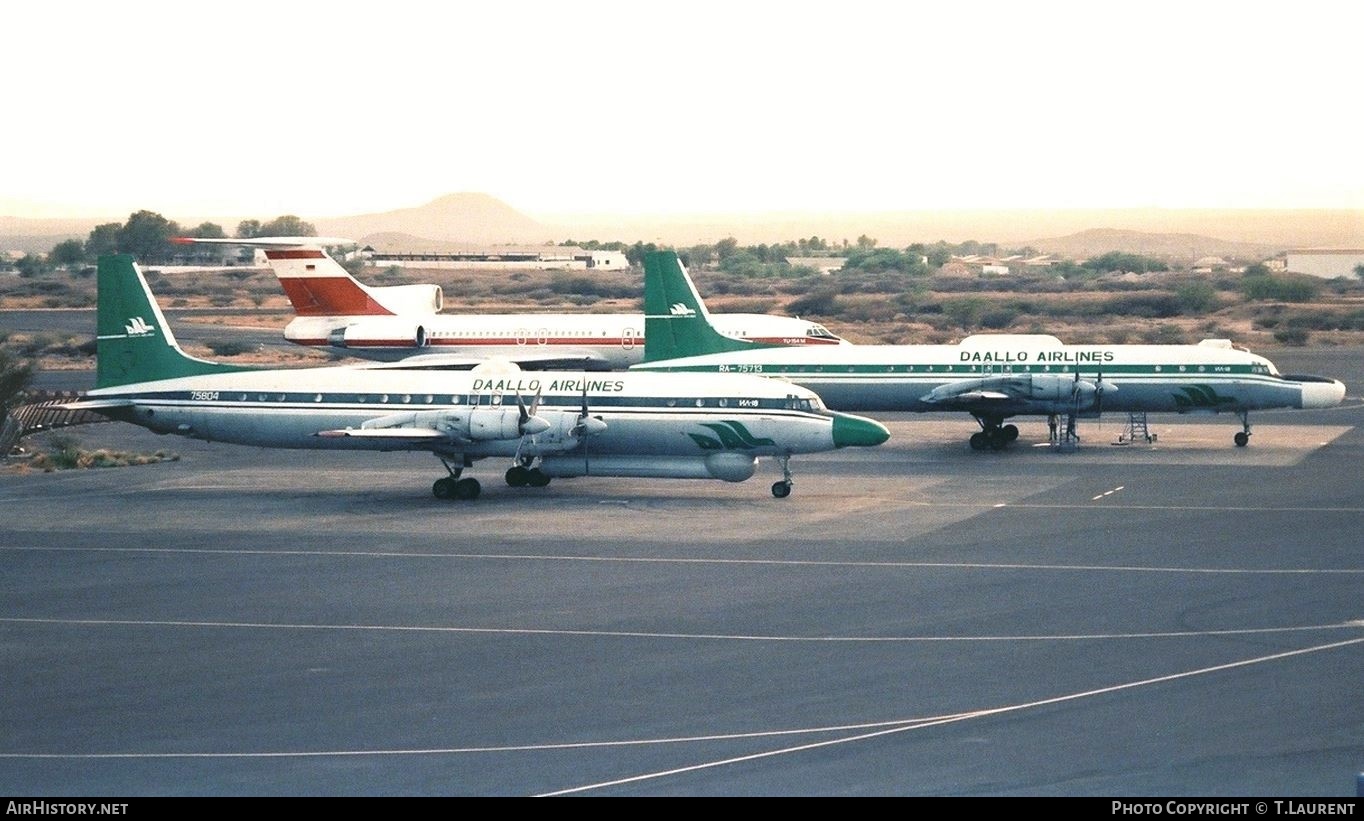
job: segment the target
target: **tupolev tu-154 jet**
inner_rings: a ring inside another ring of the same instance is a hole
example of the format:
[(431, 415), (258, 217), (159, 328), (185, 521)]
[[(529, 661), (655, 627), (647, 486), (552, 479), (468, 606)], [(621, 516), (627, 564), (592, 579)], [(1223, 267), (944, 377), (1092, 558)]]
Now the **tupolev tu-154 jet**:
[(791, 493), (790, 456), (849, 446), (874, 446), (888, 439), (888, 431), (876, 421), (826, 410), (813, 391), (779, 381), (731, 374), (682, 375), (645, 373), (523, 372), (507, 364), (462, 371), (342, 366), (288, 369), (256, 369), (194, 358), (182, 352), (132, 257), (101, 257), (98, 269), (97, 387), (66, 407), (91, 410), (162, 433), (265, 447), (429, 452), (440, 458), (449, 474), (436, 480), (431, 490), (437, 498), (474, 499), (481, 493), (478, 480), (460, 474), (481, 458), (500, 457), (510, 464), (504, 477), (511, 486), (544, 486), (554, 477), (710, 478), (738, 482), (753, 476), (759, 457), (774, 457), (784, 474), (771, 490), (779, 499)]
[(971, 414), (982, 428), (969, 439), (973, 449), (1001, 449), (1018, 437), (1018, 428), (1004, 420), (1016, 415), (1067, 416), (1072, 433), (1076, 417), (1097, 416), (1101, 411), (1234, 413), (1243, 425), (1233, 438), (1236, 446), (1246, 446), (1250, 436), (1249, 411), (1274, 408), (1324, 408), (1339, 405), (1346, 389), (1338, 380), (1319, 376), (1281, 375), (1271, 361), (1223, 340), (1207, 340), (1195, 345), (1069, 345), (1050, 335), (973, 335), (954, 345), (849, 345), (819, 349), (775, 348), (722, 337), (711, 329), (708, 313), (683, 265), (673, 252), (657, 252), (645, 259), (646, 361), (635, 368), (676, 373), (736, 373), (781, 378), (816, 391), (831, 408), (847, 411), (959, 411)]
[[(176, 238), (176, 243), (232, 245), (261, 248), (297, 314), (285, 327), (284, 338), (297, 344), (380, 361), (402, 361), (404, 367), (468, 368), (492, 357), (506, 358), (527, 369), (621, 369), (644, 360), (644, 315), (637, 313), (599, 313), (443, 314), (443, 289), (433, 284), (374, 286), (362, 284), (324, 250), (328, 246), (355, 244), (350, 240), (314, 237), (269, 237), (250, 239)], [(790, 317), (748, 313), (713, 315), (715, 329), (724, 336), (769, 344), (822, 346), (848, 344), (817, 323)]]

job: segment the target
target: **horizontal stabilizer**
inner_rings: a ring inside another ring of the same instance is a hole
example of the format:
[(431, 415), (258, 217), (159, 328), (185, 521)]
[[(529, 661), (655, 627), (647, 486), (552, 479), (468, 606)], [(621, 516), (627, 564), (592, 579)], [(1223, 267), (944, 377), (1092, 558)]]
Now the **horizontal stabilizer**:
[(60, 409), (73, 411), (86, 410), (93, 411), (128, 407), (132, 407), (135, 403), (130, 399), (80, 399), (75, 401), (58, 405)]

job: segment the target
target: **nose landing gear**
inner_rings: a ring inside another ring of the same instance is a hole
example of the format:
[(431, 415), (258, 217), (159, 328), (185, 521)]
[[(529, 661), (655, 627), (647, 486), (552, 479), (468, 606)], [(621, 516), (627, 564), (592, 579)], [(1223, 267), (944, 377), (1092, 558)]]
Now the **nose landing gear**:
[(1242, 411), (1237, 414), (1242, 423), (1243, 430), (1234, 434), (1234, 442), (1237, 447), (1244, 447), (1248, 444), (1251, 433), (1251, 427), (1248, 418), (1248, 411)]

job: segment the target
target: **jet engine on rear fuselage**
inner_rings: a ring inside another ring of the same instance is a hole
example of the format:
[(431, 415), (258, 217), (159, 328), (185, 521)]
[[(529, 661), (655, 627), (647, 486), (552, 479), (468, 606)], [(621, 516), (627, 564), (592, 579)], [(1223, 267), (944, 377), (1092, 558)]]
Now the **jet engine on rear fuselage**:
[(362, 348), (385, 347), (401, 348), (424, 347), (428, 344), (427, 332), (423, 325), (399, 317), (390, 318), (373, 318), (331, 330), (326, 338), (329, 346), (340, 348)]

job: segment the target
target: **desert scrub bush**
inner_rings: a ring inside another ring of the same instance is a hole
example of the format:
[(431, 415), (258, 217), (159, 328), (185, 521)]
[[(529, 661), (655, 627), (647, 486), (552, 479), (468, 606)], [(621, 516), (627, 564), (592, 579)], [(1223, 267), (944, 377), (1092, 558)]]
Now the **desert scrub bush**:
[(1009, 327), (1019, 318), (1020, 311), (1012, 306), (998, 306), (984, 310), (981, 314), (979, 321), (981, 326), (986, 329), (999, 331)]
[(802, 316), (812, 315), (825, 316), (833, 316), (839, 314), (839, 301), (838, 294), (831, 289), (819, 289), (806, 294), (788, 303), (787, 311), (793, 315)]
[(1273, 336), (1275, 340), (1282, 344), (1296, 346), (1306, 345), (1310, 337), (1310, 331), (1302, 327), (1284, 327), (1273, 330)]
[(1316, 284), (1308, 280), (1269, 276), (1247, 276), (1242, 281), (1242, 290), (1248, 300), (1273, 300), (1287, 302), (1304, 302), (1312, 299), (1317, 295), (1318, 289)]
[(1163, 323), (1144, 330), (1142, 337), (1143, 341), (1149, 344), (1183, 344), (1187, 341), (1183, 331), (1176, 325)]
[(1192, 315), (1208, 313), (1216, 310), (1219, 306), (1219, 301), (1216, 290), (1210, 283), (1202, 281), (1195, 281), (1182, 284), (1176, 289), (1175, 298), (1182, 313)]
[(46, 455), (56, 469), (70, 469), (78, 467), (82, 452), (80, 449), (78, 440), (68, 434), (55, 434), (49, 437)]
[(1086, 304), (1078, 307), (1077, 314), (1084, 316), (1098, 316), (1107, 315), (1130, 316), (1144, 318), (1169, 318), (1181, 314), (1181, 306), (1176, 295), (1164, 292), (1132, 292), (1109, 298), (1101, 302)]

